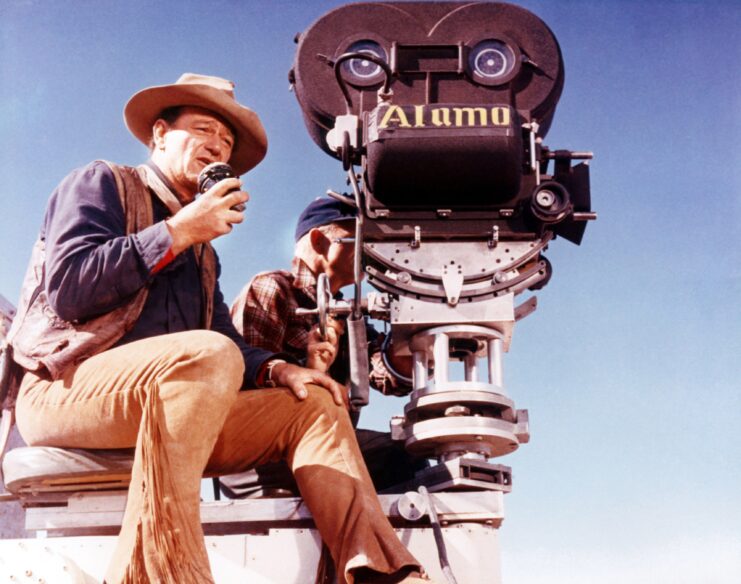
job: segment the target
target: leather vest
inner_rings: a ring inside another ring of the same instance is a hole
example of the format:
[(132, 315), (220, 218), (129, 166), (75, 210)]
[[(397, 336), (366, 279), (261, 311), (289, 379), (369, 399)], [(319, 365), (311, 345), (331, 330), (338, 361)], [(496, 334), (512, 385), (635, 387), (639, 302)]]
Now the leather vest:
[[(52, 379), (58, 379), (67, 368), (78, 364), (90, 357), (111, 347), (132, 328), (141, 314), (148, 295), (148, 287), (143, 287), (125, 304), (107, 313), (82, 322), (69, 322), (58, 317), (49, 304), (45, 286), (45, 242), (39, 238), (35, 244), (22, 288), (18, 311), (8, 335), (8, 344), (12, 346), (14, 361), (28, 371), (46, 370)], [(168, 191), (165, 197), (161, 194), (163, 186), (145, 165), (136, 168), (117, 165), (104, 161), (112, 169), (125, 216), (127, 236), (153, 224), (152, 192), (164, 201), (173, 213), (173, 195)], [(216, 281), (216, 259), (212, 246), (204, 243), (202, 249), (196, 251), (201, 275), (204, 321), (203, 328), (210, 328), (213, 311), (213, 299)]]

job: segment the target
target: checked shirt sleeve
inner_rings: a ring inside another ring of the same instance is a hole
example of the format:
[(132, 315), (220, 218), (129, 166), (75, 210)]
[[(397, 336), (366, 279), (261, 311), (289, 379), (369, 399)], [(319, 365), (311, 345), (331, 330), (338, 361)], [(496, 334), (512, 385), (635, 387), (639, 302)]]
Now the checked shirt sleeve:
[(241, 292), (232, 306), (231, 313), (233, 323), (248, 345), (265, 349), (277, 353), (284, 350), (283, 345), (289, 318), (290, 304), (286, 287), (268, 274), (258, 274)]

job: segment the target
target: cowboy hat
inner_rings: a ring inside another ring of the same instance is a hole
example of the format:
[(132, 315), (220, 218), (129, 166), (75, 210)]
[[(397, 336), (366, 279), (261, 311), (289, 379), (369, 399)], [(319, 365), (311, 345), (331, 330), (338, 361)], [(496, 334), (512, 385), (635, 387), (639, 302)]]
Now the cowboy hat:
[(237, 175), (243, 174), (255, 166), (264, 158), (267, 148), (267, 139), (265, 131), (256, 113), (235, 100), (233, 82), (217, 77), (185, 73), (174, 84), (149, 87), (142, 90), (133, 95), (124, 108), (125, 123), (134, 136), (146, 145), (150, 145), (153, 125), (163, 111), (171, 107), (188, 106), (201, 107), (217, 114), (228, 122), (235, 134), (235, 143), (229, 162)]

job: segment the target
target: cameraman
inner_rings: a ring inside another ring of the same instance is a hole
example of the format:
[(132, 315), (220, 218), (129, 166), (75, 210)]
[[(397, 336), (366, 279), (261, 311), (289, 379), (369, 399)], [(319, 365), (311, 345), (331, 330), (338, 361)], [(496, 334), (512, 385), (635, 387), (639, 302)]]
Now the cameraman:
[[(244, 287), (232, 305), (231, 314), (235, 326), (249, 345), (277, 353), (281, 352), (290, 355), (310, 368), (329, 373), (333, 379), (345, 383), (349, 378), (349, 348), (342, 321), (330, 319), (327, 327), (327, 340), (322, 340), (314, 318), (295, 314), (296, 308), (315, 308), (317, 304), (317, 281), (319, 274), (324, 273), (329, 277), (331, 295), (341, 297), (340, 290), (354, 282), (354, 243), (355, 209), (340, 201), (329, 198), (316, 198), (299, 215), (295, 232), (295, 252), (290, 271), (276, 270), (258, 274)], [(400, 443), (391, 440), (389, 433), (358, 429), (356, 435), (375, 487), (378, 491), (391, 490), (414, 478), (415, 472), (427, 466), (425, 461), (411, 458)], [(222, 477), (221, 482), (224, 493), (233, 498), (296, 490), (291, 474), (285, 464), (278, 463), (259, 467), (247, 473)], [(369, 341), (370, 381), (373, 387), (385, 394), (406, 395), (412, 388), (395, 378), (384, 365), (381, 356), (382, 336), (370, 324), (367, 328)], [(409, 360), (395, 365), (410, 374), (411, 364)]]

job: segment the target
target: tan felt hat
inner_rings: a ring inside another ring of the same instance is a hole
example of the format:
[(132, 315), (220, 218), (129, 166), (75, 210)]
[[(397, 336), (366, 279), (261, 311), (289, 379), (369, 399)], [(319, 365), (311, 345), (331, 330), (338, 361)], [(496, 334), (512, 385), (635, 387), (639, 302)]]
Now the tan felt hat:
[(165, 109), (172, 107), (185, 106), (201, 107), (216, 113), (228, 122), (235, 133), (235, 145), (229, 162), (238, 176), (243, 174), (258, 164), (265, 156), (267, 149), (267, 137), (259, 118), (255, 112), (237, 102), (234, 96), (234, 83), (222, 78), (189, 73), (184, 73), (174, 84), (149, 87), (142, 90), (133, 95), (124, 108), (124, 117), (127, 126), (134, 136), (146, 145), (150, 143), (154, 123)]

